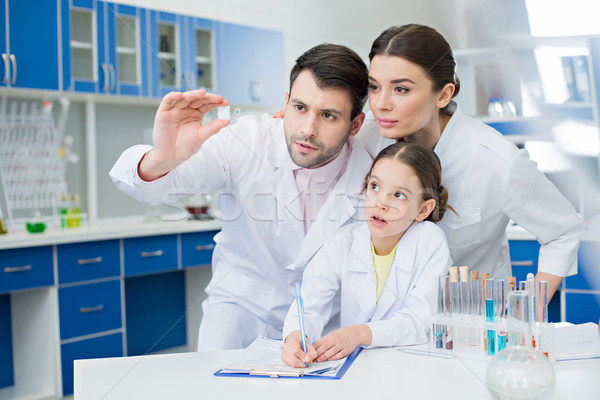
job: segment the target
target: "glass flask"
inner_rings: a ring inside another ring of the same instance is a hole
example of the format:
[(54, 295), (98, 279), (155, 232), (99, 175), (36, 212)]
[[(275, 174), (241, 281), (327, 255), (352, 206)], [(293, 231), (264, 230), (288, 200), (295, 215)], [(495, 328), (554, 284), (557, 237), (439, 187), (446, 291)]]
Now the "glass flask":
[(555, 383), (555, 376), (553, 368), (546, 356), (534, 349), (531, 340), (531, 323), (529, 305), (529, 291), (511, 291), (508, 296), (509, 303), (508, 308), (509, 313), (508, 322), (509, 335), (510, 341), (508, 347), (499, 352), (489, 363), (486, 373), (486, 383), (493, 396), (502, 399), (549, 399), (552, 393)]

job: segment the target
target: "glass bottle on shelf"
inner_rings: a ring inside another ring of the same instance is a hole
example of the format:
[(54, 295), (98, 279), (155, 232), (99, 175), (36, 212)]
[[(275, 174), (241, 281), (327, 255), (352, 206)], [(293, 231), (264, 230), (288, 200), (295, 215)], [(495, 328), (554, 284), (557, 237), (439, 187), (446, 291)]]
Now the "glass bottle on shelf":
[(503, 115), (501, 115), (505, 118), (515, 118), (517, 115), (516, 108), (514, 103), (511, 98), (504, 98), (502, 102), (502, 111)]
[(488, 104), (488, 116), (492, 118), (503, 118), (503, 110), (502, 105), (499, 98), (497, 97), (491, 97)]

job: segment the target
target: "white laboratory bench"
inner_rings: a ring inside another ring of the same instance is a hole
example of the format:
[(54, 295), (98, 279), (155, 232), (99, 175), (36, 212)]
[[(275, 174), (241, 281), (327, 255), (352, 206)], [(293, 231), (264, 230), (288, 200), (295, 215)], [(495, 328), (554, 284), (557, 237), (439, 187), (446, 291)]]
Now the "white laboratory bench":
[(39, 234), (15, 233), (0, 236), (0, 400), (56, 398), (73, 393), (73, 359), (136, 355), (176, 348), (190, 350), (196, 341), (205, 287), (211, 277), (210, 268), (215, 236), (222, 227), (221, 220), (185, 220), (147, 223), (141, 218), (65, 229), (51, 229)]
[[(80, 400), (100, 399), (109, 400), (140, 398), (147, 399), (193, 399), (208, 398), (262, 400), (275, 399), (353, 399), (366, 398), (479, 399), (494, 399), (484, 383), (487, 362), (459, 358), (445, 359), (402, 353), (394, 348), (363, 350), (341, 380), (309, 380), (278, 378), (246, 378), (213, 376), (213, 372), (235, 360), (242, 350), (173, 354), (75, 361), (75, 399)], [(556, 381), (552, 399), (595, 399), (600, 391), (600, 358), (574, 361), (561, 361), (554, 365)]]
[(25, 230), (0, 236), (0, 249), (9, 249), (71, 243), (95, 241), (119, 238), (137, 237), (216, 230), (220, 230), (223, 224), (221, 220), (216, 219), (204, 220), (191, 220), (146, 222), (144, 216), (134, 218), (127, 218), (73, 228), (57, 229), (50, 229), (41, 233), (29, 233)]

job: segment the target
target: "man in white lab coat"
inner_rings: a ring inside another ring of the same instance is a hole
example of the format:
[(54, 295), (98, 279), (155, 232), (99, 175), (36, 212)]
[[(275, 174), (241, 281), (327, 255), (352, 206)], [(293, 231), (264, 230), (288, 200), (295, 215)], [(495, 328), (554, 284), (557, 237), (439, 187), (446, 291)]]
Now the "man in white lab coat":
[(201, 128), (202, 118), (214, 108), (228, 103), (220, 96), (202, 91), (168, 93), (162, 101), (156, 115), (153, 133), (153, 146), (135, 146), (125, 151), (110, 172), (110, 176), (121, 190), (146, 203), (155, 204), (165, 200), (170, 193), (197, 193), (207, 189), (220, 189), (224, 228), (216, 237), (212, 265), (213, 276), (206, 290), (208, 297), (203, 303), (204, 314), (199, 333), (198, 350), (244, 348), (260, 334), (279, 339), (287, 310), (294, 299), (294, 283), (300, 281), (306, 264), (326, 240), (337, 228), (360, 217), (362, 179), (370, 167), (371, 157), (353, 138), (365, 120), (362, 111), (367, 95), (367, 68), (359, 56), (344, 46), (324, 44), (310, 49), (297, 60), (290, 77), (290, 91), (287, 95), (284, 119), (243, 117), (234, 125), (228, 127), (228, 121), (216, 120)]

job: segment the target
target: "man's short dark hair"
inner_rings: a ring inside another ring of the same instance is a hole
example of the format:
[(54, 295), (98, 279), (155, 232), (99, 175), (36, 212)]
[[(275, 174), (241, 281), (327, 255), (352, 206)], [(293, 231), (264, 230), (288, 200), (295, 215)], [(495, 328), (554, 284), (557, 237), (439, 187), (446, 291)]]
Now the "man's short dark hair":
[(366, 101), (368, 93), (368, 68), (361, 58), (352, 50), (347, 47), (340, 45), (324, 43), (311, 48), (298, 58), (290, 74), (290, 94), (294, 81), (303, 70), (309, 70), (314, 77), (317, 85), (320, 89), (335, 88), (347, 90), (351, 96), (352, 106), (351, 120), (361, 113)]

